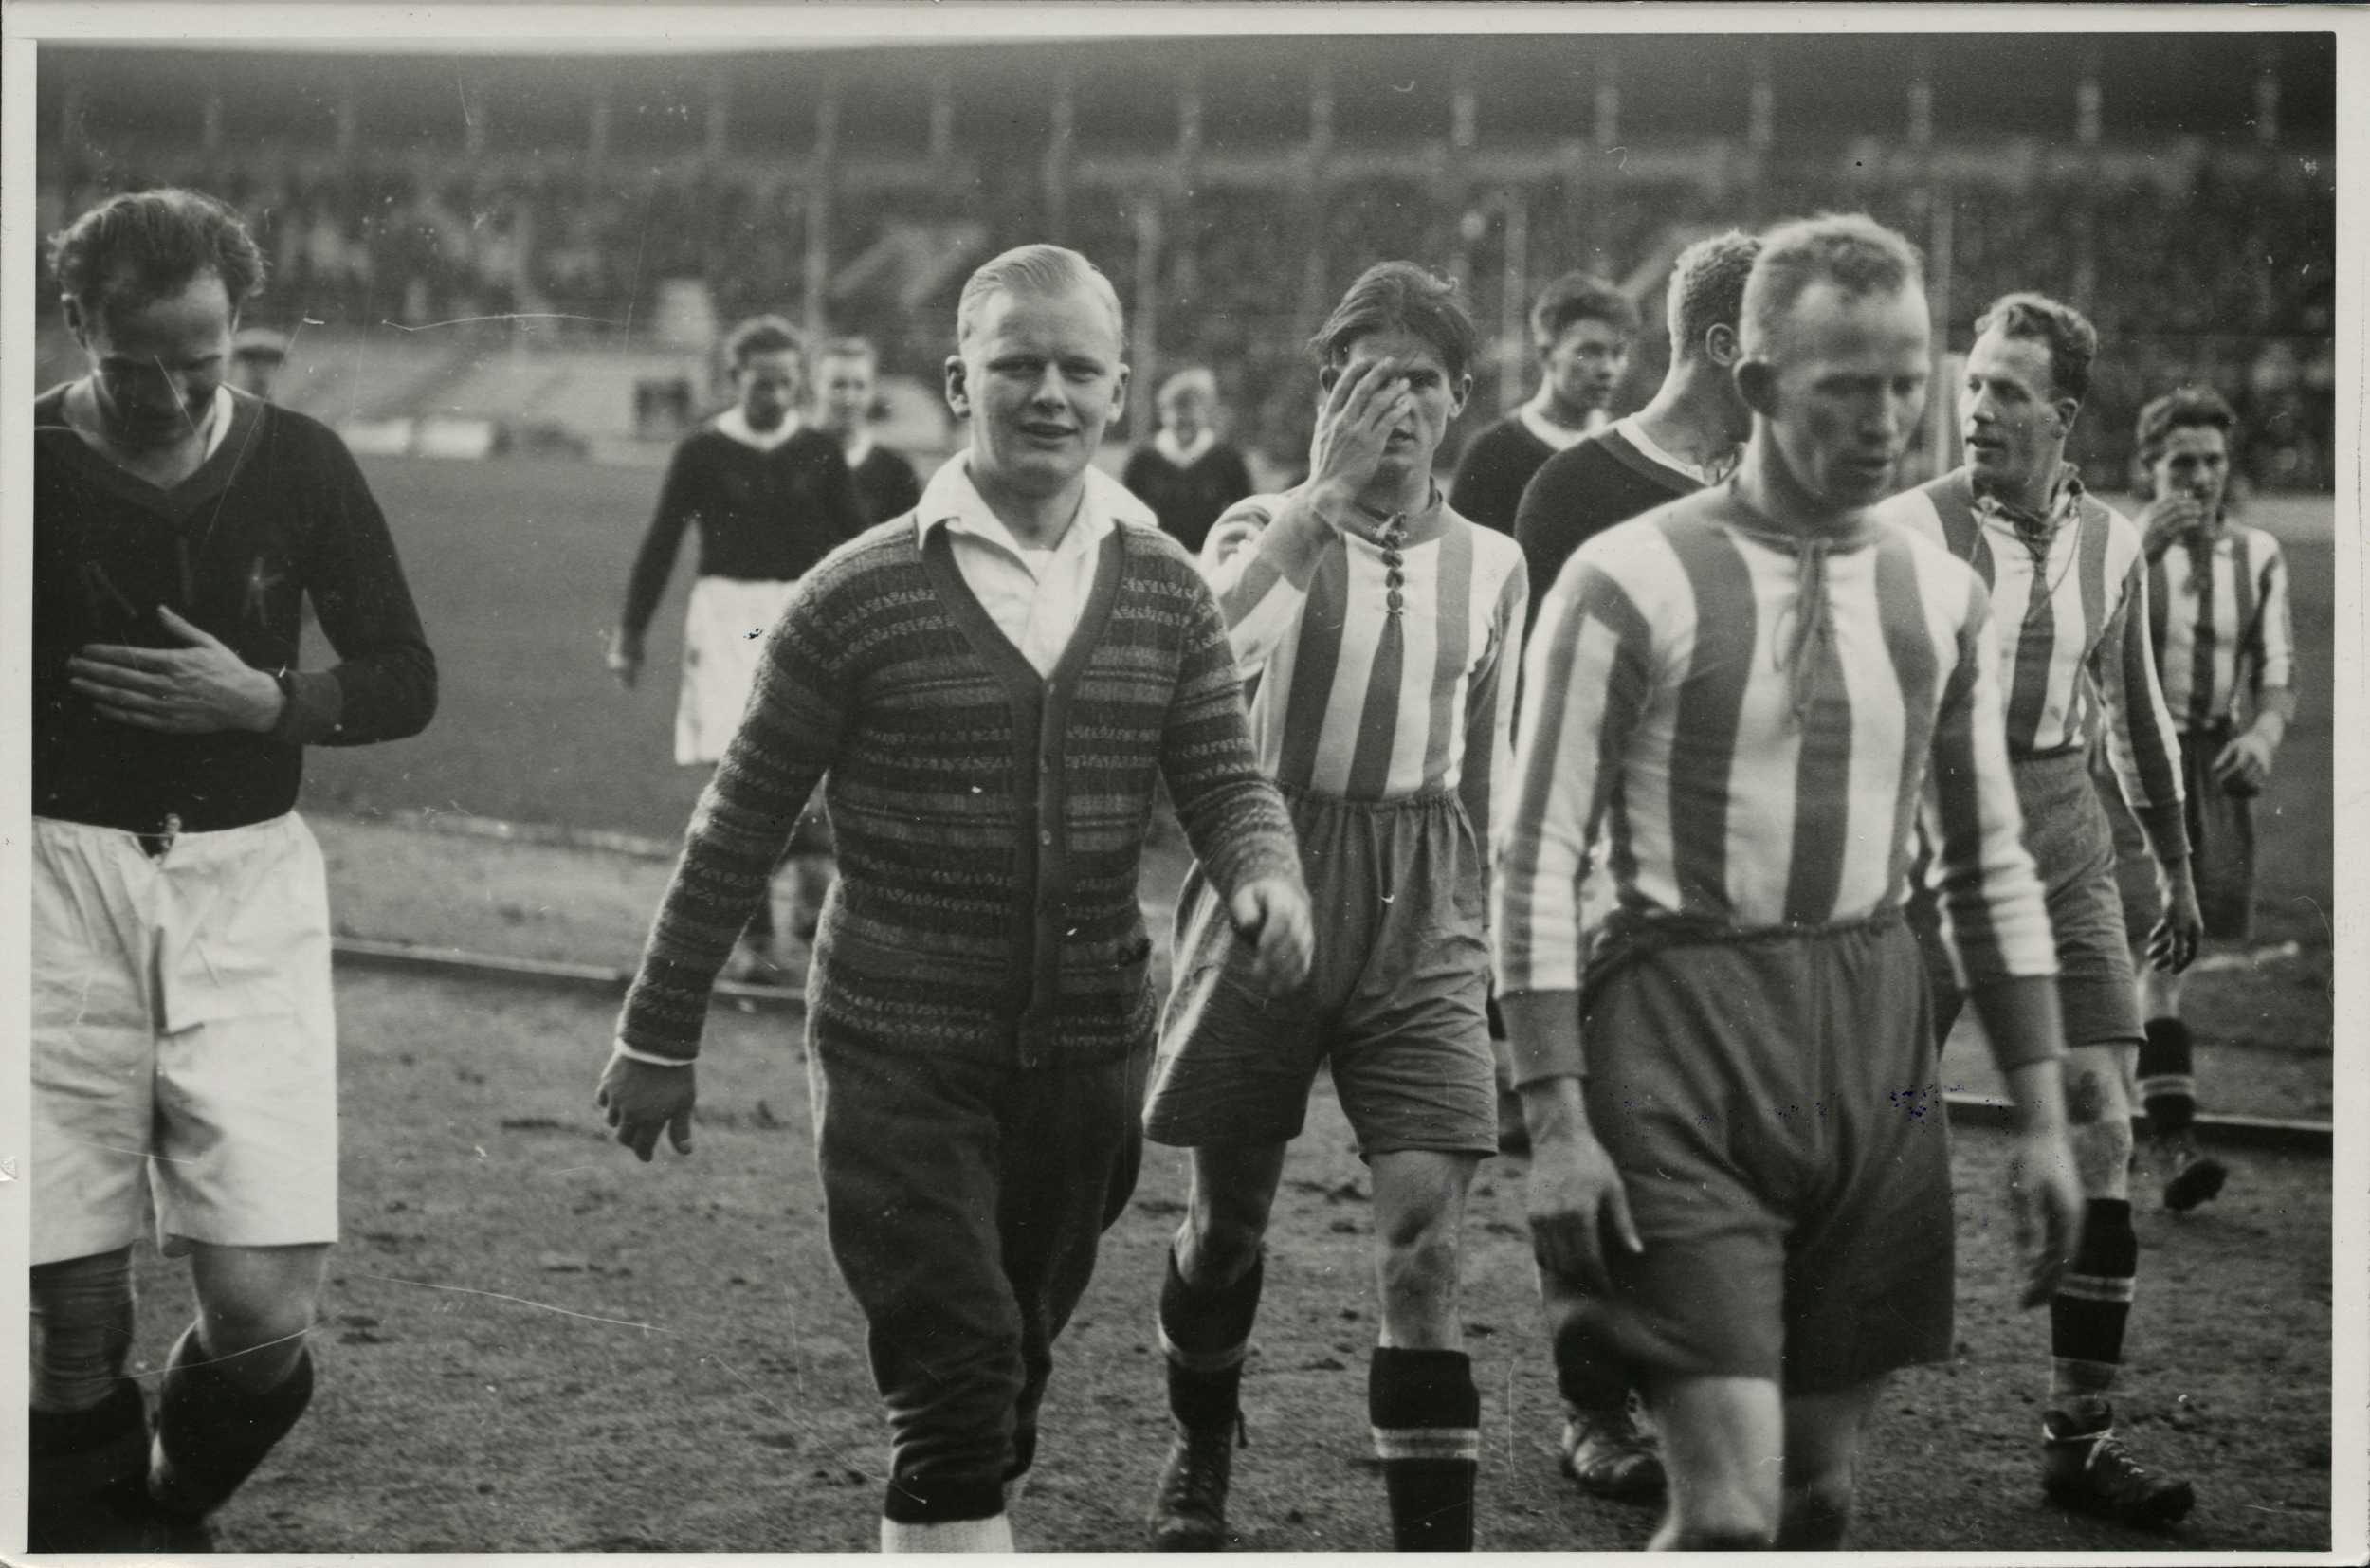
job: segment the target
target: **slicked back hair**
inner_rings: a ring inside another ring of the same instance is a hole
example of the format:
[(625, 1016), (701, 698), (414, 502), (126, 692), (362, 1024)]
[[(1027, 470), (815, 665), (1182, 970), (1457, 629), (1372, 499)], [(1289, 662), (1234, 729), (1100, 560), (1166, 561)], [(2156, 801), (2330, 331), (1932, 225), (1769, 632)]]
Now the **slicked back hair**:
[(2053, 392), (2080, 402), (2086, 399), (2100, 341), (2095, 327), (2079, 310), (2035, 292), (2016, 292), (1995, 301), (1974, 325), (1977, 337), (1995, 330), (2008, 337), (2041, 342), (2048, 350)]
[(1612, 283), (1577, 269), (1558, 277), (1541, 291), (1531, 307), (1530, 324), (1535, 342), (1541, 347), (1552, 345), (1570, 325), (1578, 320), (1594, 319), (1607, 324), (1629, 337), (1635, 337), (1641, 326), (1636, 305)]
[(1922, 256), (1911, 242), (1864, 214), (1829, 214), (1786, 223), (1763, 235), (1741, 298), (1741, 329), (1748, 357), (1763, 357), (1782, 336), (1789, 316), (1800, 296), (1815, 283), (1826, 281), (1850, 296), (1887, 295), (1923, 287)]
[(1459, 301), (1457, 283), (1413, 263), (1397, 261), (1375, 264), (1356, 280), (1307, 346), (1321, 371), (1345, 359), (1353, 345), (1363, 337), (1399, 327), (1434, 348), (1452, 380), (1466, 375), (1477, 337), (1471, 319)]
[(767, 314), (746, 319), (737, 325), (727, 337), (724, 346), (727, 364), (737, 374), (754, 355), (789, 351), (797, 354), (803, 363), (806, 356), (806, 339), (797, 328), (778, 315)]
[(222, 281), (233, 316), (263, 287), (264, 260), (237, 213), (219, 200), (187, 189), (165, 188), (116, 195), (88, 210), (49, 239), (49, 262), (64, 294), (88, 314), (109, 304), (137, 307), (177, 293), (202, 273), (210, 272)]
[(1673, 360), (1692, 359), (1702, 354), (1705, 334), (1716, 324), (1739, 330), (1746, 283), (1760, 249), (1759, 239), (1733, 228), (1726, 233), (1698, 241), (1682, 251), (1676, 259), (1668, 287), (1668, 317)]
[(2184, 428), (2215, 428), (2224, 433), (2226, 451), (2234, 464), (2238, 420), (2235, 411), (2217, 391), (2208, 386), (2180, 387), (2149, 402), (2142, 410), (2137, 421), (2134, 461), (2135, 493), (2140, 500), (2154, 500), (2153, 466), (2176, 431)]
[(1110, 279), (1078, 251), (1048, 244), (1034, 244), (1010, 249), (981, 264), (968, 279), (959, 297), (957, 315), (957, 349), (971, 342), (989, 301), (998, 295), (1057, 298), (1075, 292), (1085, 292), (1103, 305), (1109, 315), (1115, 347), (1123, 355), (1126, 341), (1123, 310)]

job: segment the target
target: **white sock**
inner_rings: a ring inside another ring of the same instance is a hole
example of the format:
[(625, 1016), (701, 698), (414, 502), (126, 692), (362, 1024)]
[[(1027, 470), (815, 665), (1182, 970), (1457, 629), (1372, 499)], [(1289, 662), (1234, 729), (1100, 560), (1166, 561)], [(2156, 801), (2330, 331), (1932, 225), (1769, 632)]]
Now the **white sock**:
[(881, 1521), (881, 1550), (885, 1553), (932, 1552), (984, 1552), (1012, 1553), (1014, 1549), (1008, 1518), (1000, 1513), (991, 1518), (926, 1523), (903, 1523), (884, 1518)]

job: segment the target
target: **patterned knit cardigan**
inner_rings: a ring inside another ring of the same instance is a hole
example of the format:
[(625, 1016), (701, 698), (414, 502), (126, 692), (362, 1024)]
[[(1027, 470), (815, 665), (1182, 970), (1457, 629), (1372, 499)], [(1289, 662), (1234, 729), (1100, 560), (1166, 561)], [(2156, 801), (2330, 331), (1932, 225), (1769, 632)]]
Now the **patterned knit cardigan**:
[(1155, 529), (1122, 520), (1103, 541), (1087, 606), (1053, 676), (1041, 678), (963, 583), (942, 528), (919, 543), (911, 513), (844, 544), (804, 578), (770, 636), (751, 705), (701, 802), (623, 1012), (618, 1036), (632, 1049), (687, 1061), (697, 1053), (711, 987), (818, 778), (824, 783), (841, 872), (817, 935), (809, 992), (810, 1027), (837, 1043), (956, 1052), (1038, 1067), (1109, 1061), (1149, 1041), (1158, 1007), (1146, 982), (1150, 944), (1138, 903), (1139, 865), (1158, 776), (1164, 777), (1194, 851), (1222, 894), (1262, 876), (1301, 877), (1282, 797), (1259, 772), (1222, 617), (1182, 548)]

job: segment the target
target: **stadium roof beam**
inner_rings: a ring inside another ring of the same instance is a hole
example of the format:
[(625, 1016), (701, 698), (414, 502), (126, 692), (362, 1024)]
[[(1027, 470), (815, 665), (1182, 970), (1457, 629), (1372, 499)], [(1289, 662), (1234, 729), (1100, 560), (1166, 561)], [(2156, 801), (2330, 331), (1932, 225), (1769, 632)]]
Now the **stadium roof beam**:
[(1601, 154), (1619, 145), (1621, 93), (1619, 79), (1619, 55), (1615, 46), (1608, 42), (1596, 54), (1593, 109), (1593, 128), (1595, 147)]
[(708, 76), (706, 100), (704, 108), (703, 142), (706, 157), (720, 161), (728, 155), (730, 91), (729, 79), (720, 71)]
[(2280, 133), (2280, 46), (2277, 35), (2268, 35), (2258, 45), (2258, 69), (2254, 84), (2253, 127), (2257, 143), (2267, 148), (2277, 145)]
[(1075, 82), (1069, 65), (1066, 61), (1057, 71), (1049, 116), (1050, 125), (1041, 175), (1051, 239), (1056, 243), (1066, 242), (1069, 191), (1075, 152)]
[(828, 332), (828, 293), (830, 276), (829, 241), (838, 138), (839, 82), (835, 73), (826, 78), (816, 97), (815, 141), (807, 168), (802, 304), (806, 329), (819, 338)]

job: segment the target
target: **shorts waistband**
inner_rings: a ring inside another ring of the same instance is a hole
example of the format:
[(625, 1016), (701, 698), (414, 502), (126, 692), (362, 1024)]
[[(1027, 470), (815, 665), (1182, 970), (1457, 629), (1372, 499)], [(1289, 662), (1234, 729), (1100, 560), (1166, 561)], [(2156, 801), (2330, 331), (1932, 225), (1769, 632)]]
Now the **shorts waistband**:
[(234, 848), (243, 839), (258, 839), (283, 832), (300, 820), (298, 812), (290, 811), (256, 822), (225, 829), (191, 830), (180, 829), (178, 813), (168, 813), (158, 832), (145, 833), (110, 826), (83, 823), (68, 819), (37, 816), (33, 819), (36, 830), (61, 837), (77, 837), (104, 842), (131, 841), (152, 859), (161, 860), (177, 847)]
[(1745, 928), (1697, 916), (1645, 915), (1619, 908), (1606, 918), (1592, 945), (1582, 990), (1592, 989), (1617, 969), (1653, 953), (1672, 948), (1713, 945), (1762, 946), (1788, 941), (1805, 941), (1857, 935), (1882, 935), (1905, 924), (1904, 906), (1890, 903), (1858, 919), (1810, 925), (1783, 925)]
[(1304, 802), (1346, 811), (1379, 815), (1407, 811), (1431, 811), (1446, 806), (1462, 807), (1462, 798), (1454, 789), (1446, 787), (1424, 790), (1411, 794), (1379, 801), (1356, 800), (1278, 780), (1276, 787), (1290, 806)]

